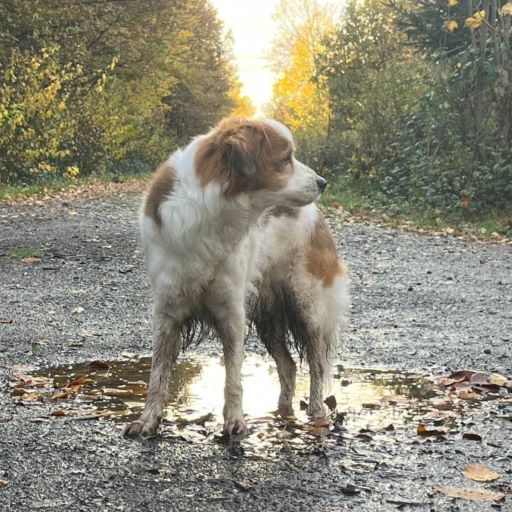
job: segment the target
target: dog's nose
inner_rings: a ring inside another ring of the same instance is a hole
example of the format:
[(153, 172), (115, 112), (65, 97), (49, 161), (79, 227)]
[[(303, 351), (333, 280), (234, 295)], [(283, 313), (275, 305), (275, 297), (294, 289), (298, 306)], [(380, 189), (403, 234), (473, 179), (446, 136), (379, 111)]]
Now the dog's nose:
[(321, 192), (323, 192), (325, 190), (327, 183), (328, 182), (324, 179), (320, 177), (315, 180), (320, 191)]

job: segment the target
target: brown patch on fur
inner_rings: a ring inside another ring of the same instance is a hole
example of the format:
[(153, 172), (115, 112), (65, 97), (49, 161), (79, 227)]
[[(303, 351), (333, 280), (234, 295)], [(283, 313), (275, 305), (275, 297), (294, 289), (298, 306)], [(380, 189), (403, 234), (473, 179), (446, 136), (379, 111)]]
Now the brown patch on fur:
[(170, 195), (173, 190), (176, 177), (175, 170), (167, 162), (160, 165), (153, 175), (148, 186), (144, 206), (144, 215), (151, 218), (160, 226), (162, 221), (159, 211), (159, 207), (166, 197)]
[(331, 287), (336, 276), (344, 274), (346, 269), (343, 263), (337, 259), (336, 245), (328, 226), (323, 217), (319, 216), (312, 234), (311, 243), (307, 256), (306, 268), (309, 273), (323, 281), (324, 287)]
[(269, 207), (268, 212), (270, 216), (278, 217), (283, 216), (291, 218), (297, 218), (299, 213), (299, 208), (295, 207), (281, 206), (274, 206), (270, 208)]
[(282, 159), (292, 152), (292, 143), (271, 127), (262, 122), (249, 120), (241, 118), (228, 118), (223, 120), (211, 134), (199, 141), (195, 161), (195, 170), (202, 188), (212, 182), (220, 185), (226, 198), (234, 197), (240, 193), (265, 189), (270, 190), (277, 190), (285, 186), (293, 171), (292, 166), (283, 166)]

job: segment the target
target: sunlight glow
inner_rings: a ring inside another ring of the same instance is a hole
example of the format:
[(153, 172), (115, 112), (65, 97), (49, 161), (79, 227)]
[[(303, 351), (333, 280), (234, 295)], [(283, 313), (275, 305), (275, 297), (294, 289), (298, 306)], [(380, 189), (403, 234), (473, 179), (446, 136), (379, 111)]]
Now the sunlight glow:
[(238, 0), (211, 0), (213, 5), (217, 8), (219, 15), (225, 26), (226, 31), (231, 32), (234, 40), (233, 48), (240, 78), (243, 84), (243, 93), (251, 98), (257, 110), (257, 114), (261, 114), (262, 107), (272, 98), (272, 85), (275, 79), (275, 74), (268, 69), (265, 57), (265, 53), (269, 51), (272, 42), (274, 26), (271, 13), (277, 8), (278, 0), (262, 0), (247, 2), (242, 2)]

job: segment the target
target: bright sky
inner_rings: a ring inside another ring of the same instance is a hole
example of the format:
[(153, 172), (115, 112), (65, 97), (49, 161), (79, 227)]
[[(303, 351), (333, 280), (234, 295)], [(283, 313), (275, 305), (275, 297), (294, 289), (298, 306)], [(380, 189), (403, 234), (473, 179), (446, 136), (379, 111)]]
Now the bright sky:
[(278, 4), (278, 0), (256, 0), (252, 1), (232, 0), (211, 0), (212, 4), (218, 9), (219, 16), (224, 23), (227, 30), (231, 30), (234, 40), (234, 51), (238, 67), (240, 78), (243, 84), (243, 93), (250, 97), (261, 115), (262, 106), (271, 99), (272, 91), (272, 86), (275, 76), (268, 68), (264, 55), (270, 48), (273, 37), (274, 24), (271, 16)]

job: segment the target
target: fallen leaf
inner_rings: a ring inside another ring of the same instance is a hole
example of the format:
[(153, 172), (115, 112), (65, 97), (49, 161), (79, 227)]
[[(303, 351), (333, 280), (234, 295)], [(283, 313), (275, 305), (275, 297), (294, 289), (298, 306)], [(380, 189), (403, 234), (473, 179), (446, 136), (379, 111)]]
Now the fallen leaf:
[(489, 383), (488, 376), (487, 374), (480, 372), (475, 372), (470, 376), (469, 381), (472, 384), (485, 384)]
[(60, 417), (65, 416), (68, 414), (63, 410), (59, 409), (55, 409), (50, 412), (50, 416)]
[(480, 464), (468, 464), (464, 470), (464, 476), (469, 479), (482, 482), (486, 482), (493, 481), (499, 478), (499, 474)]
[(129, 396), (133, 394), (131, 390), (127, 389), (115, 388), (103, 388), (102, 393), (107, 396), (118, 397), (124, 397)]
[(444, 429), (433, 429), (427, 428), (425, 424), (421, 422), (420, 422), (417, 427), (417, 434), (424, 437), (433, 436), (441, 436), (446, 434), (448, 432)]
[(303, 401), (305, 400), (300, 400), (299, 407), (300, 405), (300, 410), (307, 410), (308, 406), (307, 402)]
[(20, 259), (21, 260), (19, 261), (25, 264), (32, 264), (39, 263), (41, 260), (41, 258), (37, 257), (27, 257)]
[(473, 501), (499, 501), (505, 499), (505, 494), (500, 492), (495, 492), (479, 488), (459, 487), (439, 486), (435, 486), (434, 489), (435, 490), (451, 497), (465, 499)]
[(377, 409), (381, 408), (381, 405), (377, 403), (363, 403), (362, 406), (363, 408), (368, 409)]
[(324, 400), (324, 402), (331, 411), (335, 410), (337, 405), (336, 397), (333, 395), (331, 395)]
[(456, 379), (449, 377), (439, 377), (435, 379), (435, 383), (442, 386), (449, 387), (453, 386), (457, 384), (462, 383), (466, 380), (464, 376), (458, 379)]
[(10, 324), (14, 322), (14, 320), (4, 320), (0, 319), (0, 324)]
[(510, 380), (506, 377), (500, 374), (495, 373), (491, 373), (489, 376), (488, 380), (490, 384), (493, 384), (502, 387), (506, 386), (510, 386), (511, 384)]
[(42, 387), (47, 386), (51, 379), (44, 377), (35, 377), (28, 375), (16, 373), (12, 375), (11, 379), (16, 381), (20, 381), (24, 383), (28, 387)]
[(7, 486), (9, 482), (6, 480), (0, 480), (0, 487), (2, 487)]
[(251, 491), (253, 487), (249, 484), (245, 482), (239, 481), (233, 481), (233, 484), (240, 490), (244, 492), (249, 492)]
[(16, 387), (13, 389), (12, 396), (22, 396), (28, 392), (22, 387)]
[(465, 432), (464, 434), (463, 432), (462, 438), (464, 439), (476, 441), (482, 441), (482, 437), (478, 434), (469, 432)]
[(345, 486), (340, 487), (340, 491), (345, 495), (349, 496), (353, 496), (359, 494), (360, 490), (355, 487), (354, 485), (349, 483)]
[(481, 398), (479, 394), (474, 391), (470, 388), (464, 388), (462, 389), (458, 389), (456, 393), (459, 398), (463, 400), (470, 401), (479, 401)]
[(77, 307), (72, 310), (73, 315), (74, 314), (80, 314), (84, 312), (86, 310), (82, 307)]
[(63, 390), (59, 391), (51, 397), (54, 399), (66, 399), (68, 396), (68, 392)]
[(87, 369), (92, 372), (95, 371), (108, 371), (110, 367), (109, 364), (103, 361), (99, 360), (95, 360), (90, 363)]

